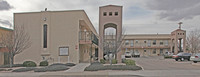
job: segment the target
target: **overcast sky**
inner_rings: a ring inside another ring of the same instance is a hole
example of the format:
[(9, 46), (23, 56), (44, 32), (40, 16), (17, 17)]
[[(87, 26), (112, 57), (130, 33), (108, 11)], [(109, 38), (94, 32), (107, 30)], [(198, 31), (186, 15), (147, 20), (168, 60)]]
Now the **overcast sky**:
[(198, 28), (200, 27), (200, 0), (0, 0), (0, 26), (9, 27), (13, 25), (13, 13), (24, 12), (36, 12), (44, 10), (46, 8), (51, 11), (66, 10), (85, 10), (91, 21), (95, 27), (98, 32), (99, 16), (99, 6), (110, 5), (110, 4), (123, 6), (123, 26), (125, 29), (127, 34), (157, 34), (155, 33), (164, 34), (168, 34), (174, 30), (178, 28), (178, 24), (176, 23), (183, 22), (182, 29), (189, 31), (193, 29)]

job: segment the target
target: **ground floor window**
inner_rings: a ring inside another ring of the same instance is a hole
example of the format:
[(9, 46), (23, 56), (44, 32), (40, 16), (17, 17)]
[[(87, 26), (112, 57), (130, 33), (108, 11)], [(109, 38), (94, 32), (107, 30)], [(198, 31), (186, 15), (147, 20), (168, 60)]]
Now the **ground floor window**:
[(153, 54), (156, 54), (156, 49), (153, 49)]
[(59, 56), (68, 56), (69, 54), (69, 47), (59, 47)]

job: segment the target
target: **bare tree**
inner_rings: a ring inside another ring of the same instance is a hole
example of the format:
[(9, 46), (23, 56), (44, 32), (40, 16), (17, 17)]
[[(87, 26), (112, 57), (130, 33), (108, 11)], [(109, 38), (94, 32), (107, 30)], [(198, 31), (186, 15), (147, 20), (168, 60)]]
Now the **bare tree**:
[[(124, 44), (123, 38), (124, 39), (126, 35), (124, 35), (125, 32), (122, 33), (122, 34), (117, 37), (112, 33), (108, 35), (105, 35), (104, 42), (103, 41), (104, 45), (103, 46), (104, 50), (104, 54), (105, 52), (110, 62), (110, 65), (112, 65), (112, 60), (115, 56), (115, 60), (117, 57), (117, 53), (121, 51), (122, 47)], [(124, 29), (123, 31), (125, 31)]]
[(8, 33), (3, 33), (1, 39), (2, 43), (2, 47), (3, 46), (8, 50), (9, 54), (10, 62), (10, 66), (12, 67), (14, 60), (14, 56), (22, 52), (26, 49), (30, 47), (31, 46), (30, 37), (26, 31), (25, 32), (24, 26), (16, 26), (13, 31), (7, 32)]
[(192, 52), (193, 53), (198, 53), (200, 49), (200, 33), (199, 29), (195, 29), (191, 31), (190, 31), (187, 37), (187, 44), (188, 50)]

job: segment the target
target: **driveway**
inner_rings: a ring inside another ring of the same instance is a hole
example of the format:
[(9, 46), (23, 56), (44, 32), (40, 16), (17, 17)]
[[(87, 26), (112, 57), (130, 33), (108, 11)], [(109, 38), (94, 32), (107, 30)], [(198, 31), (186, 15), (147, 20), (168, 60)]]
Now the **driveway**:
[(192, 62), (190, 61), (178, 61), (178, 62), (173, 59), (163, 59), (163, 58), (159, 56), (160, 57), (147, 57), (135, 58), (131, 58), (136, 61), (136, 65), (137, 63), (138, 65), (143, 67), (144, 70), (200, 70), (200, 66), (198, 66), (192, 65)]

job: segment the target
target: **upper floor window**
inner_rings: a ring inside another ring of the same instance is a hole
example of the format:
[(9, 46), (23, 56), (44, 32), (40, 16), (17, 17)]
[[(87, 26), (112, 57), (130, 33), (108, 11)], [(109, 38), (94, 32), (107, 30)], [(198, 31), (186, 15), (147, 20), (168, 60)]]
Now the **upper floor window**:
[(144, 43), (146, 43), (146, 40), (144, 40)]
[(112, 12), (109, 12), (109, 16), (112, 16)]
[(138, 40), (134, 41), (137, 43), (138, 43)]
[(125, 43), (125, 45), (129, 45), (129, 40), (126, 40)]
[(118, 16), (118, 12), (115, 12), (115, 16)]
[(153, 45), (156, 45), (156, 40), (153, 40)]
[(47, 48), (47, 24), (44, 24), (43, 27), (43, 48)]
[(133, 40), (131, 40), (130, 43), (131, 46), (133, 46)]
[(165, 44), (167, 47), (168, 43), (168, 40), (165, 40)]
[(163, 41), (160, 41), (160, 45), (163, 45)]
[(107, 16), (107, 12), (103, 12), (103, 16)]

